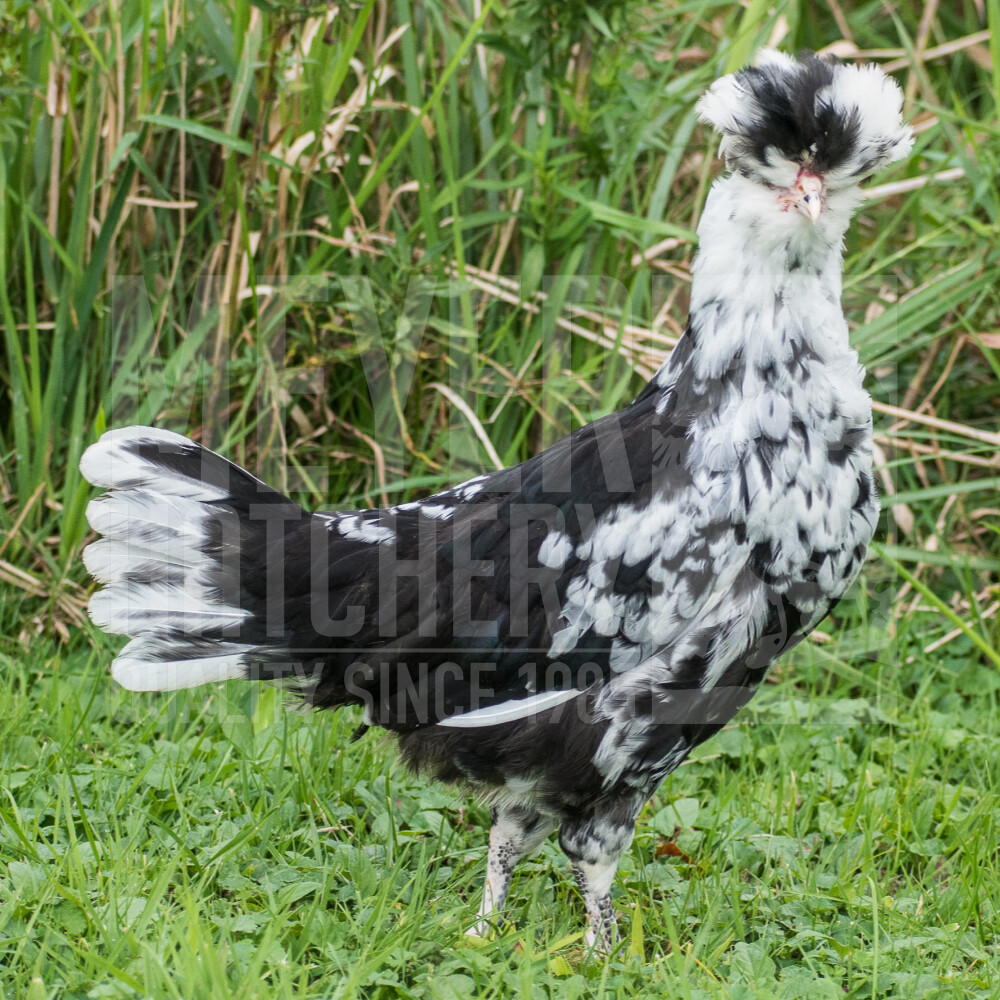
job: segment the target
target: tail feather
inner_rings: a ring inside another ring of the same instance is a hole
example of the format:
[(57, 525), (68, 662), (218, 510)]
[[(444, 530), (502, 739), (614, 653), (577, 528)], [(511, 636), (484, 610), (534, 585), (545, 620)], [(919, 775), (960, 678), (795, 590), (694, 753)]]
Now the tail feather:
[(101, 584), (108, 585), (122, 580), (135, 581), (142, 580), (168, 582), (173, 584), (194, 587), (199, 585), (196, 575), (197, 571), (206, 560), (200, 553), (190, 547), (174, 546), (171, 552), (158, 551), (133, 541), (103, 538), (88, 545), (83, 552), (83, 561), (88, 572)]
[(89, 614), (96, 625), (113, 634), (136, 635), (168, 629), (198, 635), (210, 629), (226, 629), (239, 624), (250, 615), (249, 611), (220, 604), (209, 603), (177, 587), (158, 584), (115, 584), (94, 594), (89, 602)]
[(195, 544), (203, 540), (207, 521), (211, 519), (212, 510), (202, 503), (188, 498), (142, 490), (129, 489), (111, 492), (90, 502), (85, 513), (92, 528), (107, 538), (141, 543), (157, 551), (179, 550), (183, 545)]
[(265, 546), (264, 521), (250, 518), (248, 512), (262, 504), (286, 506), (293, 517), (305, 514), (294, 503), (222, 457), (172, 432), (144, 426), (109, 431), (84, 453), (80, 469), (87, 480), (110, 491), (88, 505), (87, 516), (92, 528), (104, 537), (84, 549), (84, 565), (105, 588), (92, 595), (89, 609), (92, 620), (104, 630), (133, 637), (112, 665), (112, 676), (129, 690), (172, 690), (244, 676), (251, 661), (280, 656), (279, 640), (269, 640), (250, 607), (243, 577), (259, 570), (259, 557)]
[(291, 504), (290, 500), (226, 459), (179, 434), (154, 427), (136, 426), (107, 431), (81, 458), (80, 468), (84, 478), (94, 486), (112, 490), (134, 490), (203, 502), (229, 501), (242, 495), (252, 496), (255, 503), (276, 502)]
[(230, 644), (215, 642), (211, 644), (212, 655), (194, 655), (184, 658), (180, 656), (181, 651), (194, 652), (198, 646), (177, 641), (170, 643), (152, 641), (146, 636), (140, 636), (127, 644), (111, 666), (112, 678), (124, 688), (134, 691), (159, 691), (176, 690), (229, 679), (237, 679), (246, 675), (246, 658), (255, 647), (234, 643)]

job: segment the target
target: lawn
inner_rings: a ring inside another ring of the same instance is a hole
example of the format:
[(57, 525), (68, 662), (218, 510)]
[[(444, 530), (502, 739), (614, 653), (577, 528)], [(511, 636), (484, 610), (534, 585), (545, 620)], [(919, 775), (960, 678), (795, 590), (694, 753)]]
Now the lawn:
[[(350, 5), (276, 0), (11, 0), (0, 8), (0, 967), (4, 1000), (86, 998), (674, 997), (687, 999), (1000, 998), (1000, 584), (1000, 114), (1000, 2), (714, 2), (363, 0)], [(191, 434), (254, 469), (310, 508), (379, 506), (425, 495), (478, 471), (516, 462), (635, 395), (683, 330), (699, 209), (721, 162), (692, 108), (703, 88), (768, 42), (874, 59), (899, 79), (918, 138), (912, 158), (876, 180), (848, 237), (843, 298), (855, 345), (870, 374), (884, 509), (876, 547), (857, 587), (813, 638), (780, 663), (751, 706), (668, 779), (644, 811), (613, 890), (625, 941), (610, 961), (582, 959), (583, 905), (554, 838), (515, 875), (506, 930), (482, 943), (464, 936), (479, 900), (489, 813), (479, 802), (407, 774), (375, 733), (351, 744), (359, 715), (318, 716), (286, 711), (276, 690), (229, 683), (176, 694), (132, 695), (113, 687), (106, 669), (120, 643), (94, 630), (84, 612), (89, 586), (79, 558), (90, 491), (76, 470), (81, 451), (106, 427), (148, 421)]]

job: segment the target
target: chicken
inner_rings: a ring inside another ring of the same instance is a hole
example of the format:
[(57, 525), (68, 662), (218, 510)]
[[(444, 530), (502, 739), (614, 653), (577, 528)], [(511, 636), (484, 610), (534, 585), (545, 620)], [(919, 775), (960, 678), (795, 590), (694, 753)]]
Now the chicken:
[(89, 604), (96, 625), (132, 638), (112, 664), (113, 678), (130, 690), (171, 690), (234, 678), (286, 681), (317, 709), (361, 705), (365, 725), (390, 730), (410, 767), (483, 795), (492, 809), (486, 887), (473, 931), (484, 934), (504, 902), (515, 864), (556, 829), (584, 898), (589, 946), (608, 951), (616, 938), (611, 883), (644, 802), (695, 747), (726, 724), (761, 684), (770, 665), (810, 632), (852, 585), (865, 557), (880, 507), (873, 483), (870, 403), (840, 305), (843, 236), (861, 197), (859, 183), (909, 151), (912, 132), (901, 122), (901, 92), (879, 69), (767, 52), (758, 65), (718, 80), (697, 105), (703, 120), (718, 130), (729, 174), (714, 183), (700, 222), (688, 327), (671, 356), (630, 406), (582, 428), (521, 465), (476, 478), (429, 498), (386, 509), (310, 513), (221, 457), (175, 433), (143, 426), (112, 430), (86, 451), (80, 466), (87, 481), (109, 491), (88, 506), (88, 521), (103, 538), (85, 549), (85, 566), (102, 585)]

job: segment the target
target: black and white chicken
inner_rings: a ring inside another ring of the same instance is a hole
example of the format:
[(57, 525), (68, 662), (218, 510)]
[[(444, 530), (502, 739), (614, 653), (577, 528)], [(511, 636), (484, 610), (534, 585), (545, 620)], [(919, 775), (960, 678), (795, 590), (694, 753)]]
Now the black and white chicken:
[(758, 65), (718, 80), (698, 104), (702, 118), (720, 132), (729, 175), (714, 182), (701, 221), (687, 330), (668, 360), (630, 406), (580, 429), (524, 464), (474, 479), (422, 501), (376, 510), (310, 513), (221, 457), (174, 433), (146, 426), (111, 430), (87, 450), (80, 465), (86, 480), (109, 491), (88, 506), (89, 524), (103, 537), (84, 550), (85, 566), (104, 587), (91, 598), (90, 615), (100, 628), (132, 637), (110, 668), (116, 681), (130, 690), (171, 690), (234, 678), (286, 679), (316, 708), (362, 705), (365, 723), (395, 732), (404, 761), (417, 770), (474, 789), (493, 808), (485, 895), (474, 930), (484, 932), (504, 902), (515, 863), (556, 829), (584, 897), (590, 945), (607, 950), (615, 940), (610, 885), (640, 809), (667, 775), (750, 699), (772, 663), (816, 626), (857, 577), (876, 523), (879, 505), (871, 474), (871, 409), (840, 305), (843, 235), (862, 196), (858, 184), (911, 148), (898, 86), (876, 68), (766, 52)]

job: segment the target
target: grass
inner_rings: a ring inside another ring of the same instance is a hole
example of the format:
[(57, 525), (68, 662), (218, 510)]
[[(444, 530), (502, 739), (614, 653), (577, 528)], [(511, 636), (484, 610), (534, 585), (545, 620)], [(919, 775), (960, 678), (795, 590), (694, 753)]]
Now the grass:
[(474, 945), (464, 938), (484, 870), (484, 808), (406, 774), (378, 741), (346, 742), (358, 720), (348, 713), (324, 720), (278, 711), (268, 691), (256, 704), (243, 688), (131, 697), (106, 683), (107, 644), (67, 651), (45, 642), (30, 657), (4, 657), (2, 822), (5, 864), (0, 889), (5, 988), (9, 997), (342, 997), (573, 996), (989, 998), (994, 997), (1000, 873), (996, 850), (1000, 803), (995, 774), (1000, 684), (960, 639), (942, 656), (926, 657), (919, 648), (933, 616), (917, 611), (892, 646), (895, 663), (874, 661), (843, 677), (820, 645), (780, 672), (739, 726), (720, 733), (674, 774), (647, 807), (616, 884), (616, 903), (631, 943), (625, 956), (607, 963), (579, 963), (582, 908), (555, 842), (519, 869), (509, 910), (515, 925), (497, 939)]
[[(352, 6), (235, 0), (11, 1), (0, 14), (0, 614), (0, 979), (5, 997), (433, 997), (1000, 997), (997, 748), (1000, 329), (999, 4), (772, 3), (362, 1)], [(135, 699), (111, 688), (105, 670), (115, 645), (87, 625), (80, 552), (88, 490), (75, 471), (80, 452), (104, 427), (153, 418), (223, 449), (313, 506), (368, 506), (424, 494), (482, 468), (516, 461), (633, 394), (682, 331), (697, 215), (719, 163), (692, 107), (703, 87), (764, 42), (866, 53), (898, 76), (919, 134), (914, 158), (878, 180), (848, 239), (844, 304), (875, 400), (884, 522), (861, 585), (816, 640), (780, 666), (748, 712), (669, 779), (646, 809), (615, 888), (629, 947), (611, 963), (580, 963), (581, 907), (555, 843), (519, 870), (507, 933), (476, 948), (463, 937), (484, 870), (483, 807), (405, 774), (377, 739), (348, 745), (354, 717), (307, 718), (277, 710), (276, 696), (231, 686)]]

